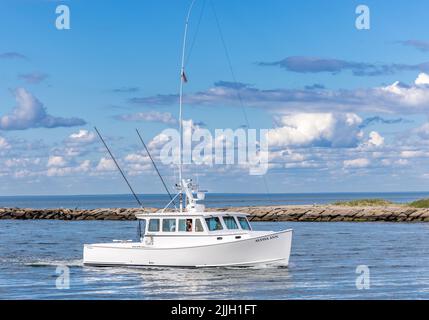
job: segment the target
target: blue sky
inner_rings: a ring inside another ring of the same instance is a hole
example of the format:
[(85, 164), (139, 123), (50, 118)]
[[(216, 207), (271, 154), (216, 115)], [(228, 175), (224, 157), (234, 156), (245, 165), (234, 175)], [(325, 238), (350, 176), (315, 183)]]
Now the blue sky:
[[(185, 117), (212, 131), (217, 128), (237, 128), (246, 123), (236, 92), (242, 96), (250, 127), (271, 129), (271, 167), (265, 178), (270, 192), (409, 191), (427, 191), (429, 182), (429, 127), (427, 116), (429, 108), (429, 70), (428, 3), (421, 1), (328, 1), (257, 1), (197, 0), (190, 22), (187, 73), (189, 81), (185, 87)], [(178, 109), (175, 97), (178, 91), (181, 42), (185, 15), (190, 1), (95, 1), (1, 0), (0, 5), (0, 194), (78, 194), (123, 193), (127, 190), (119, 175), (101, 159), (108, 157), (91, 129), (96, 125), (105, 136), (139, 193), (159, 193), (163, 190), (138, 142), (134, 129), (139, 127), (156, 157), (160, 150), (155, 138), (166, 128), (176, 126)], [(262, 178), (250, 175), (240, 167), (201, 167), (189, 169), (200, 174), (199, 183), (212, 192), (266, 192)], [(55, 8), (63, 3), (70, 7), (71, 30), (55, 29)], [(371, 30), (357, 30), (355, 9), (360, 3), (370, 7)], [(214, 6), (236, 79), (241, 85), (239, 89), (231, 85), (233, 81), (213, 10)], [(175, 172), (171, 167), (161, 165), (161, 170), (172, 185)]]

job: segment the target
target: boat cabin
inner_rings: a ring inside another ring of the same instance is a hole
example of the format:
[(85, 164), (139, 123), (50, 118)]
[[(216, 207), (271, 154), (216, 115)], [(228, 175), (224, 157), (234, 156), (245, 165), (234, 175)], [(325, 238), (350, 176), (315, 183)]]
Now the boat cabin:
[(177, 213), (171, 214), (167, 213), (159, 214), (141, 214), (137, 215), (137, 219), (141, 219), (145, 222), (143, 230), (146, 235), (196, 235), (218, 233), (228, 233), (247, 232), (252, 230), (249, 222), (245, 214), (224, 212), (206, 212), (198, 214), (186, 213)]

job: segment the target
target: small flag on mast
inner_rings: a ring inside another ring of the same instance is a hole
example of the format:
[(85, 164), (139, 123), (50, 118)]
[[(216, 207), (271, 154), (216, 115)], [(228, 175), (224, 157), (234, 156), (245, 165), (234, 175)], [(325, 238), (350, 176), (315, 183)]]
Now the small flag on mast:
[(183, 70), (181, 76), (183, 81), (186, 83), (188, 82), (187, 78), (184, 71)]

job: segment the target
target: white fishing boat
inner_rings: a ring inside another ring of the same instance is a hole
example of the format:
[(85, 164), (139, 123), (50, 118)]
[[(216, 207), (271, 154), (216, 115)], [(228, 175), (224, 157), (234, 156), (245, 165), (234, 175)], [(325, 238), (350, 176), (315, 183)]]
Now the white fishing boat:
[[(139, 222), (139, 241), (123, 241), (117, 240), (110, 243), (84, 244), (83, 261), (84, 265), (103, 266), (142, 266), (212, 267), (274, 265), (288, 266), (292, 239), (292, 229), (277, 232), (271, 231), (254, 231), (250, 224), (245, 213), (233, 212), (218, 212), (206, 211), (203, 202), (205, 196), (191, 180), (182, 178), (183, 131), (182, 110), (183, 85), (186, 80), (184, 69), (184, 61), (188, 23), (194, 0), (191, 5), (186, 19), (183, 45), (179, 101), (180, 149), (178, 192), (164, 208), (155, 213), (143, 212), (135, 215)], [(106, 144), (99, 134), (108, 151), (131, 190), (140, 205), (139, 200)], [(141, 139), (168, 193), (170, 194), (167, 187), (142, 139)], [(178, 209), (167, 209), (178, 199), (180, 204)]]
[(135, 215), (143, 221), (143, 228), (144, 234), (139, 242), (122, 241), (109, 243), (89, 244), (84, 246), (84, 264), (100, 266), (167, 266), (200, 267), (275, 265), (288, 266), (292, 239), (292, 229), (277, 232), (269, 231), (253, 231), (246, 214), (234, 212), (215, 212), (205, 211), (204, 205), (198, 202), (204, 199), (203, 193), (197, 191), (196, 196), (192, 189), (192, 184), (189, 180), (182, 182), (188, 204), (182, 212), (167, 212), (163, 210), (157, 213), (143, 213)]

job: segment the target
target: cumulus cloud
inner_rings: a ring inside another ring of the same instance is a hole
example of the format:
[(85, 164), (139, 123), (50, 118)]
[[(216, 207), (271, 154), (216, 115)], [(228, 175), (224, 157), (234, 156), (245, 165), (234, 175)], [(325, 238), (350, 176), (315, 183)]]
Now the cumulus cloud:
[(410, 158), (425, 157), (423, 156), (427, 155), (424, 151), (418, 150), (405, 150), (401, 152), (400, 155), (403, 158)]
[(369, 166), (370, 162), (368, 159), (364, 158), (359, 158), (355, 159), (349, 160), (344, 160), (343, 163), (344, 168), (364, 168)]
[(94, 142), (96, 139), (95, 133), (84, 129), (80, 129), (78, 132), (70, 134), (69, 138), (68, 136), (68, 141), (73, 143), (80, 144), (88, 144)]
[(128, 114), (120, 115), (116, 116), (116, 119), (124, 121), (141, 121), (158, 122), (168, 124), (175, 124), (179, 121), (173, 117), (171, 113), (167, 112), (149, 111), (151, 112), (141, 112), (132, 114)]
[(419, 86), (420, 85), (429, 85), (429, 75), (425, 73), (420, 73), (415, 81), (415, 84)]
[(278, 127), (271, 130), (267, 133), (267, 138), (270, 146), (311, 146), (334, 147), (353, 147), (357, 145), (362, 136), (359, 126), (362, 121), (360, 117), (352, 113), (343, 114), (327, 113), (298, 113), (293, 115), (278, 116), (276, 120)]
[(33, 72), (31, 73), (27, 73), (18, 75), (18, 78), (30, 84), (37, 84), (42, 82), (48, 78), (48, 75), (44, 73), (38, 72)]
[(386, 103), (387, 102), (395, 103), (405, 107), (420, 108), (429, 106), (429, 87), (419, 85), (415, 86), (410, 86), (397, 81), (390, 85), (386, 86), (378, 89), (377, 91), (380, 95), (380, 97), (384, 97)]
[(59, 167), (57, 166), (51, 167), (47, 170), (46, 175), (50, 177), (58, 176), (62, 176), (73, 175), (81, 173), (85, 173), (89, 171), (91, 167), (91, 163), (90, 160), (85, 160), (83, 161), (77, 165), (73, 166), (67, 166)]
[(20, 157), (22, 158), (9, 158), (4, 162), (5, 166), (10, 168), (19, 167), (25, 167), (25, 168), (29, 167), (34, 170), (33, 166), (36, 166), (40, 164), (41, 163), (41, 159), (36, 157), (37, 158), (26, 158)]
[(126, 161), (130, 163), (149, 163), (150, 161), (150, 160), (149, 156), (140, 154), (138, 153), (131, 153), (133, 154), (129, 154), (125, 157), (125, 161)]
[(96, 167), (96, 170), (99, 171), (112, 171), (116, 170), (116, 167), (114, 161), (110, 159), (103, 157), (102, 157)]
[(416, 65), (398, 64), (373, 64), (369, 63), (348, 61), (339, 59), (326, 58), (302, 56), (291, 56), (279, 61), (269, 62), (259, 62), (258, 66), (278, 66), (289, 71), (300, 73), (319, 73), (326, 72), (334, 74), (347, 70), (351, 71), (354, 76), (375, 76), (391, 74), (401, 71), (408, 70), (428, 70), (428, 65), (424, 63)]
[(374, 131), (371, 131), (369, 135), (368, 145), (378, 147), (382, 146), (384, 143), (384, 137), (381, 136), (378, 132)]
[(50, 156), (48, 160), (47, 166), (50, 167), (64, 167), (67, 163), (67, 161), (61, 156)]
[(86, 122), (79, 118), (68, 118), (56, 117), (48, 114), (46, 109), (41, 102), (24, 88), (17, 88), (14, 92), (17, 103), (17, 106), (13, 108), (10, 113), (0, 117), (0, 129), (5, 130), (25, 130), (25, 129), (42, 127), (46, 128), (67, 127), (82, 125), (86, 124)]
[(169, 135), (162, 132), (161, 133), (157, 135), (149, 142), (148, 147), (151, 149), (159, 149), (172, 139), (171, 138)]
[(10, 148), (11, 147), (9, 143), (6, 139), (6, 138), (0, 136), (0, 150), (5, 150)]

